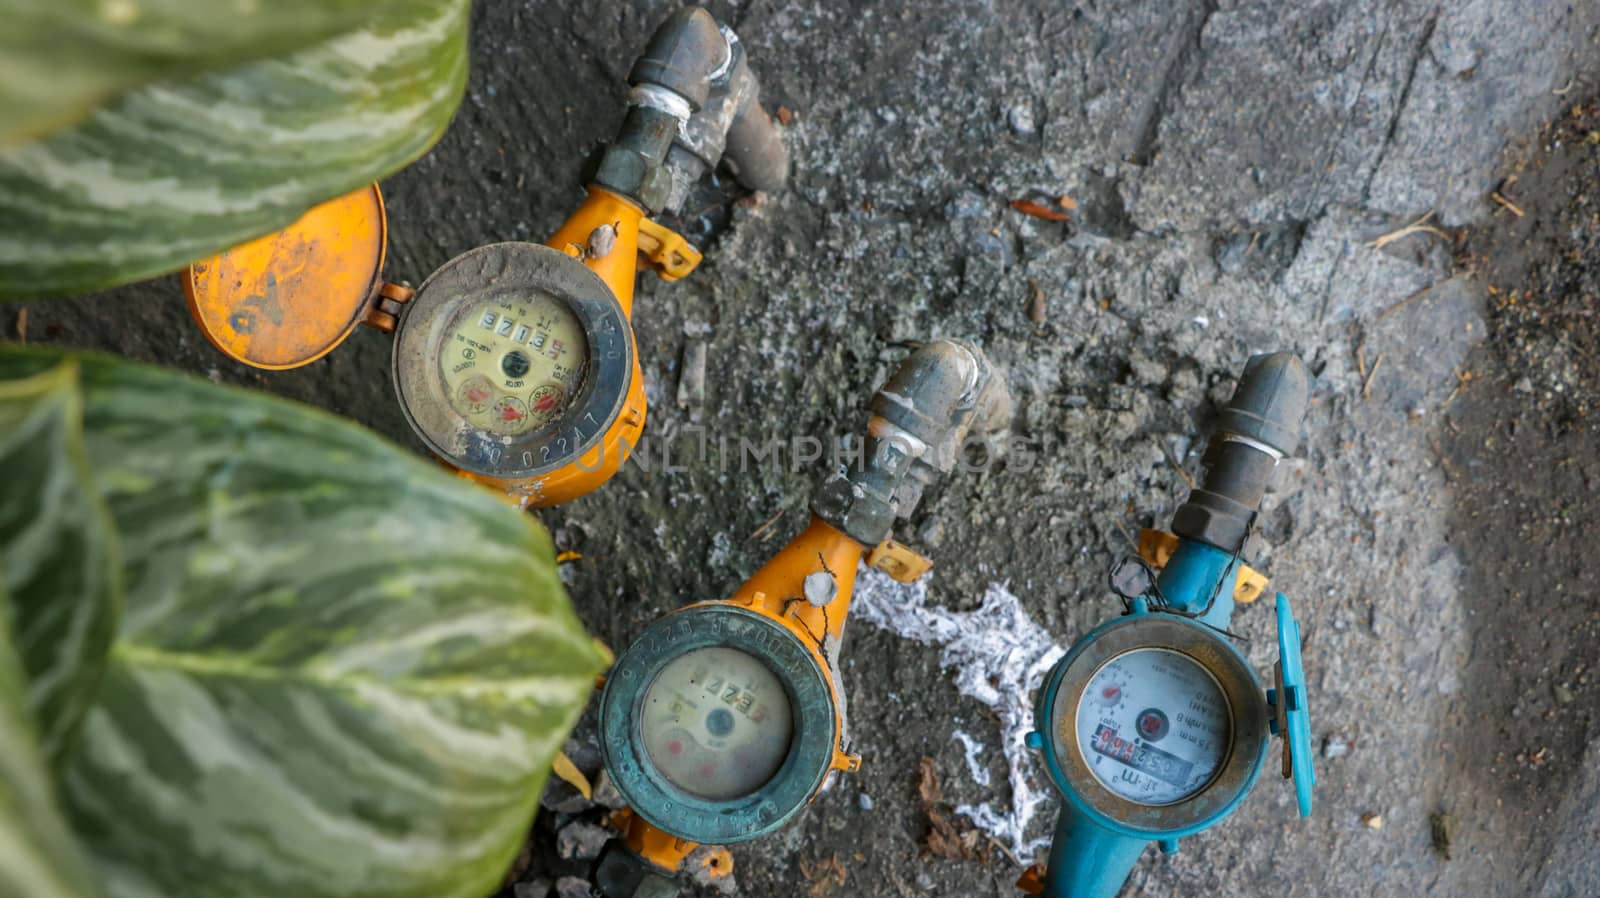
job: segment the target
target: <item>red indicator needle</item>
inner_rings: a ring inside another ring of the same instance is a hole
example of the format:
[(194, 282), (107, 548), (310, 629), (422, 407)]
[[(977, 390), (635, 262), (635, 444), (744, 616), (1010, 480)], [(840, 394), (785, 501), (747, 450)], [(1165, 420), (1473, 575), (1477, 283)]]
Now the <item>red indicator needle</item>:
[(534, 407), (537, 411), (546, 411), (552, 409), (555, 403), (555, 397), (552, 395), (541, 398)]
[(523, 413), (509, 406), (501, 408), (501, 416), (503, 421), (509, 422), (521, 420), (524, 416)]
[(481, 388), (470, 388), (467, 394), (468, 401), (472, 403), (479, 403), (488, 398), (488, 391)]

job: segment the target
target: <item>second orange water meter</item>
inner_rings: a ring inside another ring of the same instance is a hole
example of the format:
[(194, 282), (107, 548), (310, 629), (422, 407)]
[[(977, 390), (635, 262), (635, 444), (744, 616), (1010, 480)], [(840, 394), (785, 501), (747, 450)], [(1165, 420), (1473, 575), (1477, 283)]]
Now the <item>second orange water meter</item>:
[(658, 619), (618, 656), (600, 699), (599, 726), (607, 771), (630, 810), (626, 837), (614, 843), (595, 866), (596, 891), (610, 898), (639, 898), (679, 867), (697, 845), (728, 845), (770, 834), (796, 817), (836, 773), (856, 770), (861, 761), (851, 750), (840, 654), (861, 561), (908, 582), (926, 572), (929, 562), (890, 539), (894, 523), (916, 510), (925, 490), (956, 468), (972, 438), (989, 447), (1011, 424), (1011, 403), (1004, 377), (974, 345), (938, 339), (909, 355), (873, 397), (861, 464), (826, 478), (812, 504), (812, 522), (727, 599), (696, 602)]

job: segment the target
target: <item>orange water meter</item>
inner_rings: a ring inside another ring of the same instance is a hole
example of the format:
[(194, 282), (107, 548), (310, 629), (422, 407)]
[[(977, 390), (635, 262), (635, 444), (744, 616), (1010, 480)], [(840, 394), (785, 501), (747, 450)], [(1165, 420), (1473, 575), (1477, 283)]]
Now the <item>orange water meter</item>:
[(679, 870), (695, 846), (739, 843), (772, 833), (792, 821), (835, 775), (859, 767), (849, 739), (840, 656), (858, 568), (862, 560), (908, 583), (927, 571), (930, 561), (889, 539), (894, 523), (917, 509), (925, 490), (956, 468), (972, 438), (995, 451), (1012, 418), (1006, 379), (974, 345), (939, 339), (910, 354), (873, 398), (861, 464), (828, 477), (814, 499), (812, 523), (726, 599), (695, 602), (655, 620), (617, 657), (600, 697), (598, 721), (605, 764), (614, 785), (631, 810), (625, 839), (610, 844), (595, 867), (596, 891), (607, 898), (642, 898), (641, 884)]
[(776, 189), (784, 183), (788, 162), (736, 37), (702, 9), (688, 7), (665, 20), (632, 70), (630, 105), (620, 133), (602, 156), (584, 202), (545, 245), (512, 242), (483, 246), (451, 259), (414, 290), (384, 280), (387, 223), (381, 194), (375, 184), (312, 209), (290, 227), (193, 264), (184, 277), (190, 310), (207, 338), (225, 355), (255, 367), (277, 370), (308, 364), (331, 351), (363, 323), (394, 334), (392, 373), (399, 404), (413, 430), (430, 450), (462, 475), (502, 490), (521, 506), (551, 506), (581, 496), (612, 477), (638, 441), (647, 415), (643, 381), (630, 320), (636, 276), (641, 262), (670, 282), (692, 271), (702, 257), (681, 237), (648, 216), (681, 205), (694, 181), (725, 157), (741, 182), (754, 189)]

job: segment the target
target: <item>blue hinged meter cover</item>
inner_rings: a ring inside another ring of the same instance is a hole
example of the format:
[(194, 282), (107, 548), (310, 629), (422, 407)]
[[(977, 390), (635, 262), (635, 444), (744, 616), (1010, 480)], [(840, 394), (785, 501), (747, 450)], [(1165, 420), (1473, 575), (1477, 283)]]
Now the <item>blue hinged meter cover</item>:
[(1280, 733), (1286, 740), (1290, 758), (1300, 816), (1309, 816), (1312, 809), (1312, 795), (1315, 779), (1306, 684), (1302, 661), (1300, 632), (1289, 601), (1284, 594), (1278, 593), (1276, 600), (1276, 615), (1278, 636), (1280, 681), (1276, 701), (1282, 703), (1286, 732)]

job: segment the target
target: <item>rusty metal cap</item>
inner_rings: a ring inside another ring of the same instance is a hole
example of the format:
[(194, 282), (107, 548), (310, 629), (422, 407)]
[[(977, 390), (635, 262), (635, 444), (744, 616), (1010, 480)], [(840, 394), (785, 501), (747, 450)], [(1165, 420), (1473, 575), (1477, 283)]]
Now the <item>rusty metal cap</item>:
[(361, 321), (381, 284), (386, 250), (386, 217), (379, 187), (375, 184), (314, 207), (289, 227), (192, 264), (183, 276), (190, 311), (208, 340), (228, 357), (258, 368), (276, 370), (298, 367), (319, 359), (343, 342)]

